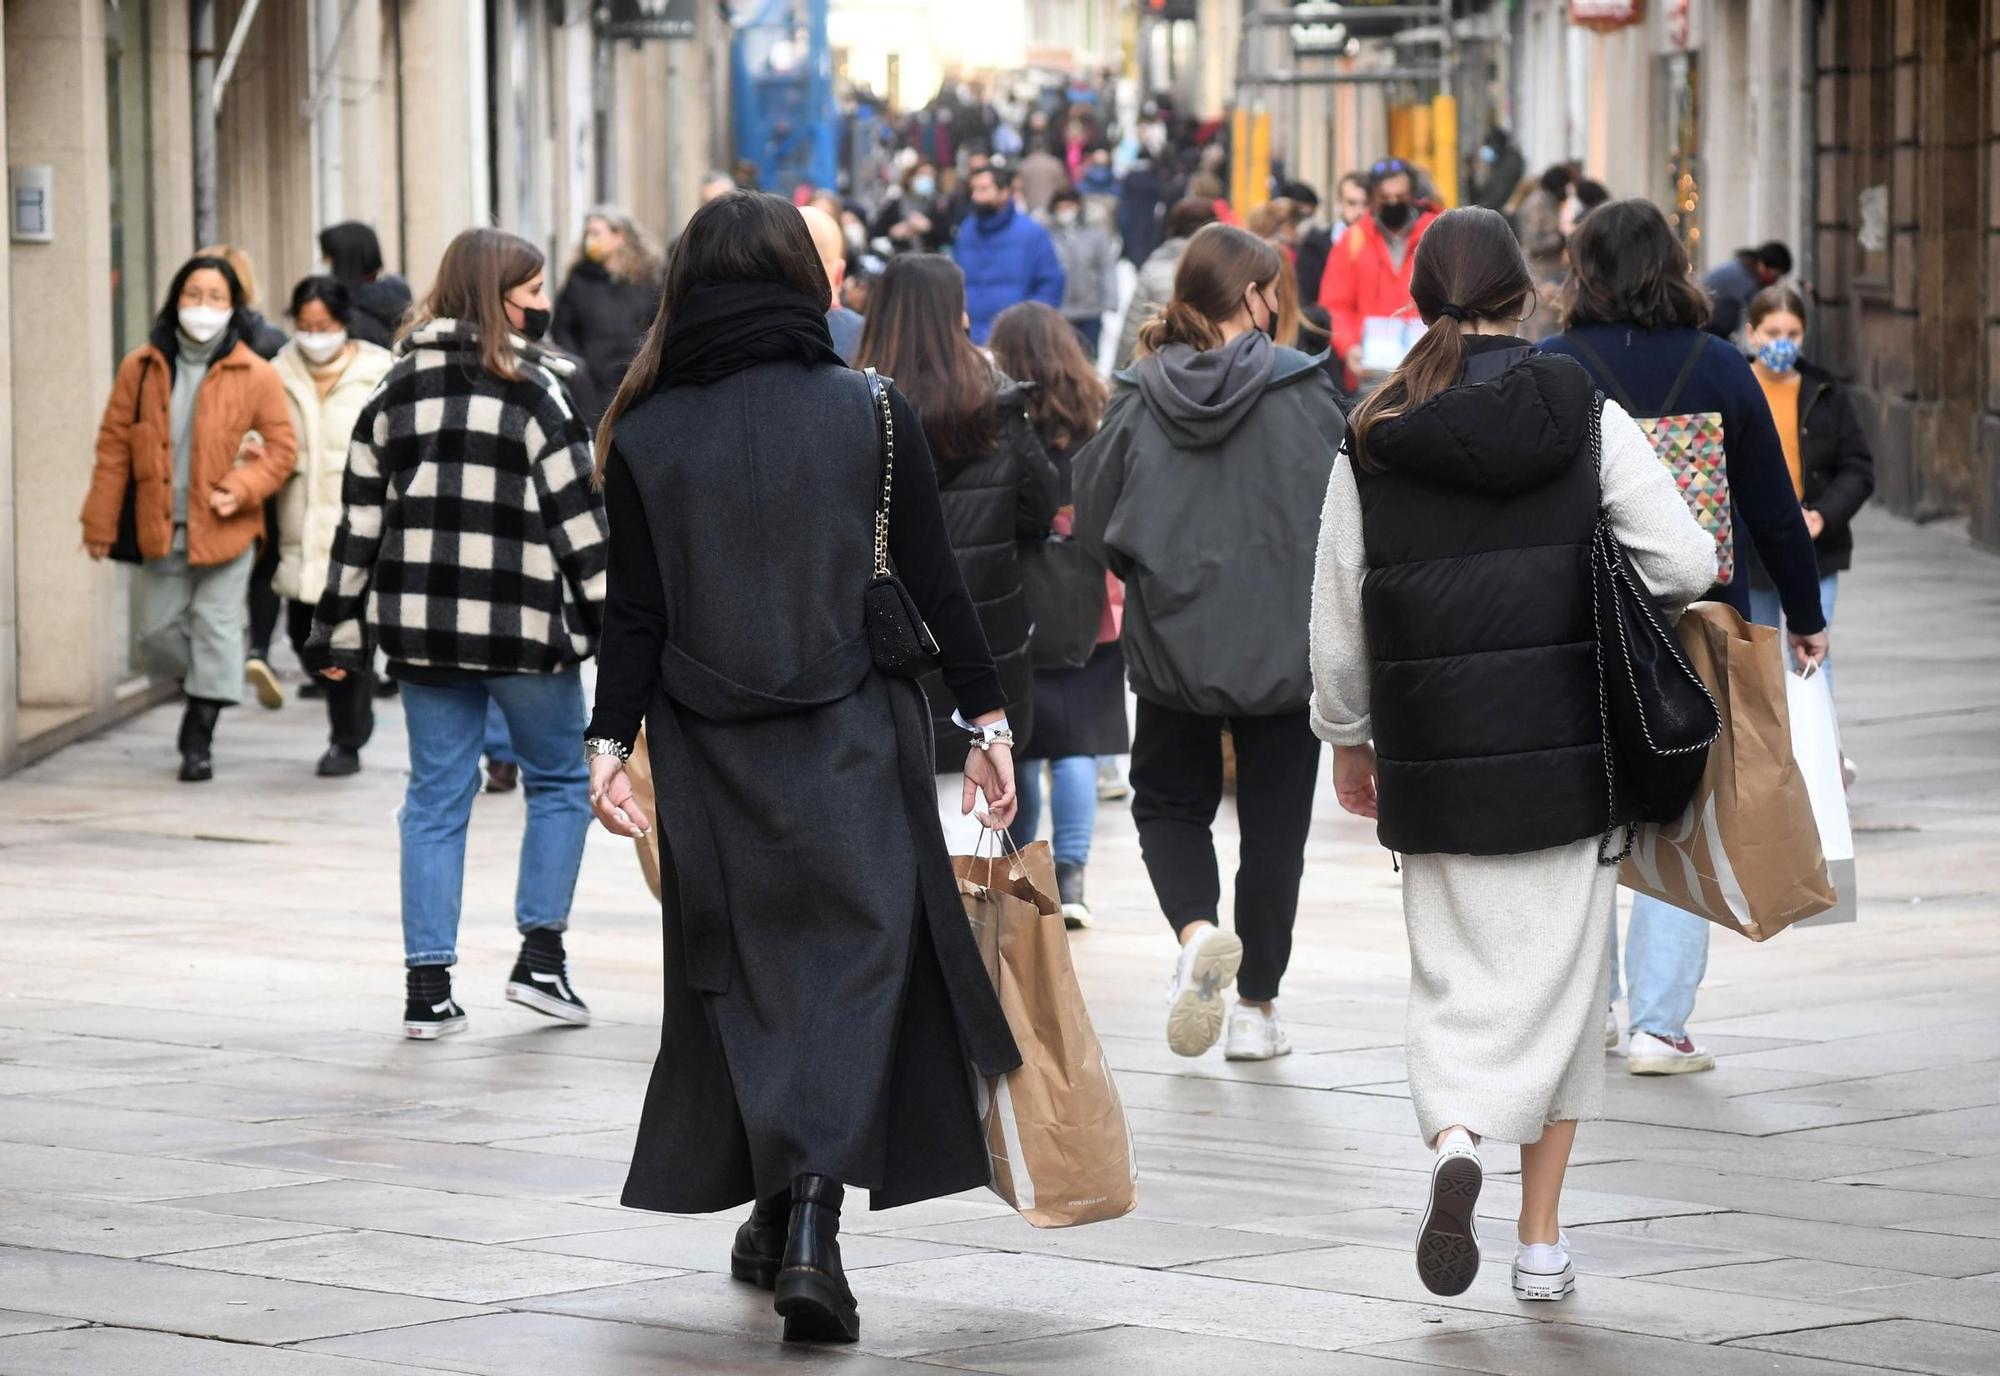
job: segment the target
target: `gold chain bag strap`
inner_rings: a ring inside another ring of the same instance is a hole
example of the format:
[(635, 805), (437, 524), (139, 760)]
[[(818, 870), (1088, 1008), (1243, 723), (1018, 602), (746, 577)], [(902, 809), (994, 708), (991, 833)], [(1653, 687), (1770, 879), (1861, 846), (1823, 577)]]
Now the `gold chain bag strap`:
[(889, 554), (889, 526), (894, 476), (894, 426), (887, 382), (871, 367), (864, 373), (877, 414), (877, 433), (882, 475), (880, 500), (875, 513), (873, 576), (865, 591), (865, 627), (874, 664), (883, 674), (906, 678), (919, 677), (934, 665), (939, 653), (938, 646), (905, 586), (892, 570)]

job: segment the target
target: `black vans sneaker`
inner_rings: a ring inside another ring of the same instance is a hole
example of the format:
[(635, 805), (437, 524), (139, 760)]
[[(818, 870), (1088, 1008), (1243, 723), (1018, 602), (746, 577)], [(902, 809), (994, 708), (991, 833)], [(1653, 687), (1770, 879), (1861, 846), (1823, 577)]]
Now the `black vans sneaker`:
[(407, 971), (404, 1031), (407, 1038), (428, 1040), (463, 1031), (467, 1024), (466, 1013), (452, 998), (448, 966), (416, 966)]
[(520, 954), (510, 976), (505, 993), (508, 1000), (573, 1025), (584, 1026), (591, 1022), (591, 1012), (570, 985), (561, 932), (539, 929), (525, 934)]

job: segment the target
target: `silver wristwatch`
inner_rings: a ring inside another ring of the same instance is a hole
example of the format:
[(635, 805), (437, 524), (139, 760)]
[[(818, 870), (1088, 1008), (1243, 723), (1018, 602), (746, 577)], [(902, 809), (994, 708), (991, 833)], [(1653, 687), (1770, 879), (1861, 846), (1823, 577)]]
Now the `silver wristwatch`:
[(629, 760), (632, 750), (630, 746), (610, 738), (592, 737), (585, 740), (584, 751), (587, 762), (606, 756), (614, 757), (622, 762)]

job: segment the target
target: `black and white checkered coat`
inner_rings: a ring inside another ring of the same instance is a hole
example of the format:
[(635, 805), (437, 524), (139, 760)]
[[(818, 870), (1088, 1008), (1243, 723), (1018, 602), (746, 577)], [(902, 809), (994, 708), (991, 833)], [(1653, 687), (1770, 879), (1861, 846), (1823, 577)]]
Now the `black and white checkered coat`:
[(424, 325), (401, 344), (398, 358), (356, 420), (342, 493), (343, 508), (325, 588), (317, 605), (311, 659), (342, 667), (358, 667), (367, 627), (392, 663), (486, 673), (553, 672), (594, 654), (606, 588), (607, 527), (601, 497), (591, 484), (591, 443), (560, 382), (573, 364), (517, 339), (520, 378), (510, 382), (484, 369), (472, 326), (441, 318)]

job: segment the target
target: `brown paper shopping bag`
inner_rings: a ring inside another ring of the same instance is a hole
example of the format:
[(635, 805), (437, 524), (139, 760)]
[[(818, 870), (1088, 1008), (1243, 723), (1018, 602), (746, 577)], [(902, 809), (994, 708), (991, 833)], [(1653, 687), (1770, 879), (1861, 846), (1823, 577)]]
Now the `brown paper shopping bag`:
[(1678, 632), (1690, 662), (1716, 700), (1723, 724), (1688, 812), (1674, 824), (1640, 826), (1632, 855), (1623, 864), (1620, 883), (1760, 941), (1835, 904), (1810, 798), (1793, 753), (1784, 666), (1776, 629), (1746, 624), (1731, 606), (1701, 602), (1687, 609)]
[(635, 803), (653, 825), (647, 836), (634, 839), (635, 846), (642, 873), (655, 900), (661, 898), (661, 878), (656, 797), (645, 733), (641, 728), (625, 769)]
[(993, 1168), (992, 1189), (1035, 1227), (1067, 1227), (1121, 1217), (1137, 1206), (1136, 1156), (1117, 1088), (1083, 1001), (1071, 960), (1048, 844), (998, 856), (952, 857), (964, 906), (1023, 1059), (1021, 1067), (982, 1085), (981, 1115)]

